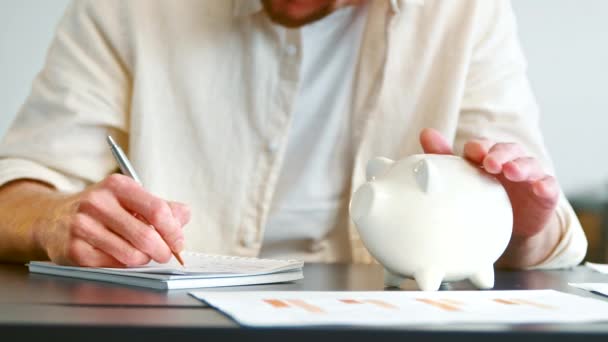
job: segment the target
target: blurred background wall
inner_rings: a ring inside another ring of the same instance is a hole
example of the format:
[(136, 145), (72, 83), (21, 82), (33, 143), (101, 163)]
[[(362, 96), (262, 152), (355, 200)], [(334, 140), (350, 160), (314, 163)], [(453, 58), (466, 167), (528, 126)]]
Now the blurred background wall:
[[(520, 36), (530, 64), (530, 77), (543, 112), (542, 125), (548, 147), (552, 155), (559, 179), (568, 195), (608, 188), (608, 115), (608, 4), (607, 0), (513, 0), (520, 27)], [(41, 66), (55, 27), (68, 1), (64, 0), (0, 0), (0, 137), (4, 133), (29, 91), (31, 81)]]

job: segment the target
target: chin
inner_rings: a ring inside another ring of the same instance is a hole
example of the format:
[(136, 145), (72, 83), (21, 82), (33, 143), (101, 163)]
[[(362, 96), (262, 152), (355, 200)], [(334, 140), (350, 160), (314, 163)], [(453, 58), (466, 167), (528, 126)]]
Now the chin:
[(264, 9), (272, 21), (283, 26), (292, 28), (299, 27), (318, 20), (333, 12), (335, 5), (335, 0), (263, 0)]

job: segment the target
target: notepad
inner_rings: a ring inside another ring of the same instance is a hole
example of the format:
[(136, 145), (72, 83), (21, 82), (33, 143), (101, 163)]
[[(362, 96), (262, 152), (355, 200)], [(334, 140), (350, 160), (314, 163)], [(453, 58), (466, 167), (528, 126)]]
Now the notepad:
[(50, 262), (33, 261), (28, 264), (29, 272), (38, 273), (110, 282), (165, 290), (177, 289), (263, 284), (295, 281), (303, 278), (303, 262), (296, 260), (284, 260), (251, 258), (206, 254), (190, 252), (183, 252), (181, 255), (185, 262), (185, 268), (173, 260), (166, 264), (160, 264), (152, 262), (142, 267), (122, 268), (100, 268), (60, 266)]

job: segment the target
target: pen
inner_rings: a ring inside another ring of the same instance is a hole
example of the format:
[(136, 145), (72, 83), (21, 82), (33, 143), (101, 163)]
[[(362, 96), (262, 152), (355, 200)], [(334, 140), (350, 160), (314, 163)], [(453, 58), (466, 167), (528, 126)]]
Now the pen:
[[(117, 162), (120, 169), (123, 174), (135, 180), (138, 184), (143, 185), (141, 181), (137, 175), (134, 169), (123, 150), (118, 146), (110, 135), (107, 136), (107, 141), (110, 147), (112, 154)], [(173, 255), (182, 266), (184, 266), (184, 262), (179, 253), (172, 250)]]

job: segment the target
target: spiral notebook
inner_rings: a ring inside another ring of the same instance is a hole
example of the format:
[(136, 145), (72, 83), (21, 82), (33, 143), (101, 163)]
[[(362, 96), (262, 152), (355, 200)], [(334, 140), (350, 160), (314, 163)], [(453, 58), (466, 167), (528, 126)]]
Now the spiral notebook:
[(303, 262), (296, 260), (283, 260), (251, 258), (206, 254), (190, 252), (180, 254), (186, 263), (183, 267), (173, 259), (168, 264), (160, 264), (152, 262), (142, 267), (122, 268), (101, 268), (62, 266), (49, 262), (32, 261), (27, 264), (30, 272), (101, 281), (166, 290), (177, 289), (264, 284), (294, 281), (303, 278)]

